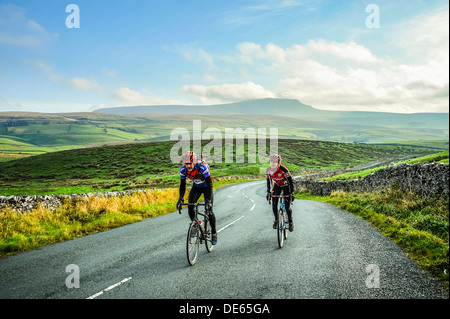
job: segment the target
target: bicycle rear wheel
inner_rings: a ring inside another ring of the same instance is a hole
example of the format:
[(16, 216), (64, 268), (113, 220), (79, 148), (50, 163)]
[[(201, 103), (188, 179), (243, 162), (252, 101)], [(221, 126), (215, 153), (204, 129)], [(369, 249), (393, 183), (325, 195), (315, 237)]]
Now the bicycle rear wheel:
[(198, 255), (200, 239), (200, 231), (198, 223), (195, 219), (190, 225), (189, 228), (187, 236), (187, 258), (190, 265), (193, 266), (196, 262)]
[(279, 210), (278, 219), (277, 232), (278, 244), (280, 248), (282, 248), (284, 243), (284, 233), (283, 235), (284, 227), (284, 223), (283, 212), (281, 209)]

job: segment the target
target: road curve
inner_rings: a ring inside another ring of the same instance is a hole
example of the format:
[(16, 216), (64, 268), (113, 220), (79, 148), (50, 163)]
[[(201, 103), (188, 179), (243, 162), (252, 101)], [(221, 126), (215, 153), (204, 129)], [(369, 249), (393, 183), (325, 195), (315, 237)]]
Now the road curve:
[[(394, 243), (363, 220), (331, 205), (312, 201), (296, 200), (293, 206), (295, 229), (289, 236), (282, 249), (278, 248), (275, 230), (272, 229), (273, 215), (265, 197), (265, 181), (259, 181), (223, 187), (215, 192), (214, 207), (219, 231), (218, 242), (212, 253), (207, 253), (204, 246), (200, 246), (200, 254), (196, 266), (188, 266), (185, 250), (185, 243), (189, 220), (186, 209), (182, 215), (174, 213), (132, 224), (108, 231), (48, 246), (0, 259), (0, 298), (74, 298), (109, 299), (122, 298), (242, 299), (324, 298), (328, 299), (345, 298), (426, 298), (439, 299), (448, 297), (438, 283), (432, 279)], [(75, 278), (74, 268), (75, 264), (79, 271), (79, 282)]]

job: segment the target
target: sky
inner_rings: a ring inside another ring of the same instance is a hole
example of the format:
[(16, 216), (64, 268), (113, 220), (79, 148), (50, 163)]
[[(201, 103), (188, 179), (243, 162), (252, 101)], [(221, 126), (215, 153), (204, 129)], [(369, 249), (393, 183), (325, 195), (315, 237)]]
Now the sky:
[(435, 0), (278, 0), (127, 0), (66, 0), (0, 0), (0, 111), (59, 112), (90, 112), (96, 109), (119, 106), (184, 104), (209, 105), (263, 98), (284, 98), (295, 99), (319, 109), (373, 111), (404, 113), (449, 111), (449, 9), (447, 1)]

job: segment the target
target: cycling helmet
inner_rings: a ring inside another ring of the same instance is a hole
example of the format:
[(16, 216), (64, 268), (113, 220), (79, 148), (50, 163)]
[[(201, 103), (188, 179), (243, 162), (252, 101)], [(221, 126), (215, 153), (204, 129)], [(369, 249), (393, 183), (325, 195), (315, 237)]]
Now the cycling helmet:
[(183, 154), (181, 159), (182, 163), (196, 163), (196, 154), (192, 151), (188, 151), (184, 154)]
[(270, 157), (270, 162), (277, 162), (279, 164), (281, 161), (281, 156), (277, 154), (272, 154)]

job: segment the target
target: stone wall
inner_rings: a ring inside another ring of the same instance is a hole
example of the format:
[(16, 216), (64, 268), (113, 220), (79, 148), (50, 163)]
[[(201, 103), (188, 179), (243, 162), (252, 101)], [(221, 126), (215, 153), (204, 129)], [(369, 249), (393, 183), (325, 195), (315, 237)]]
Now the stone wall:
[(20, 213), (25, 213), (37, 208), (39, 204), (48, 209), (53, 210), (62, 205), (64, 201), (72, 201), (76, 200), (80, 198), (86, 198), (91, 196), (116, 197), (128, 196), (132, 195), (137, 192), (143, 192), (146, 190), (130, 190), (128, 191), (120, 191), (100, 193), (86, 193), (82, 194), (60, 195), (40, 195), (0, 196), (0, 211), (8, 207)]
[(445, 164), (435, 163), (419, 163), (415, 164), (406, 164), (392, 165), (377, 171), (361, 179), (355, 180), (315, 181), (308, 178), (296, 178), (294, 182), (296, 190), (305, 189), (315, 194), (322, 195), (329, 195), (334, 191), (359, 192), (365, 192), (384, 188), (394, 184), (402, 189), (415, 191), (425, 196), (448, 195), (449, 189), (449, 166)]

